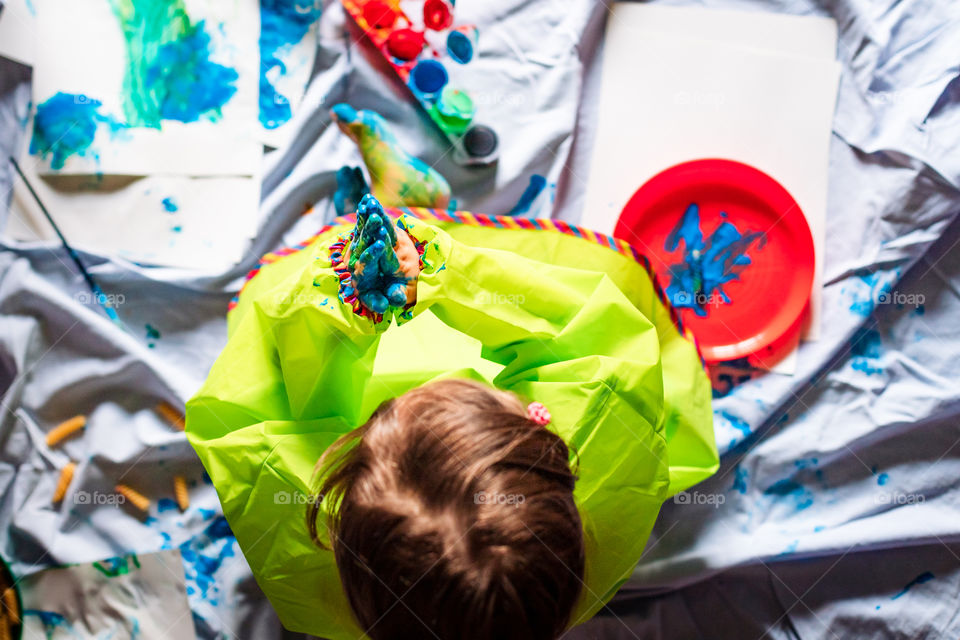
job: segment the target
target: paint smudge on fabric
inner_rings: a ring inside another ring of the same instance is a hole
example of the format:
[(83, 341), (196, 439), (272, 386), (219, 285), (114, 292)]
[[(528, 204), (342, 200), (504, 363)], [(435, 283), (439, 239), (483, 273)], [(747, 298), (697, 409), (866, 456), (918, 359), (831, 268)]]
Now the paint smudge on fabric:
[(877, 485), (883, 486), (887, 484), (889, 480), (889, 475), (886, 473), (880, 473), (877, 477)]
[(52, 155), (51, 167), (56, 170), (62, 169), (67, 159), (72, 156), (91, 156), (95, 159), (99, 158), (92, 147), (101, 125), (105, 125), (112, 132), (118, 131), (123, 125), (101, 112), (102, 103), (85, 95), (59, 92), (38, 106), (34, 121), (34, 129), (29, 151), (33, 155), (39, 155), (44, 159)]
[(813, 494), (802, 485), (791, 479), (784, 479), (775, 483), (764, 491), (765, 495), (777, 498), (789, 498), (792, 500), (794, 509), (798, 511), (804, 510), (812, 505), (814, 501)]
[(148, 348), (155, 348), (155, 341), (161, 339), (161, 333), (154, 327), (149, 323), (145, 325), (146, 334), (146, 338), (148, 342)]
[[(216, 596), (219, 589), (216, 584), (215, 574), (221, 567), (226, 559), (235, 556), (236, 541), (224, 516), (216, 516), (202, 533), (179, 546), (184, 565), (186, 579), (195, 587), (194, 593), (214, 606), (218, 603)], [(207, 555), (206, 551), (213, 551), (213, 555)]]
[[(228, 560), (237, 555), (237, 545), (236, 540), (225, 518), (214, 510), (199, 508), (196, 512), (207, 524), (203, 531), (176, 546), (172, 544), (171, 536), (163, 531), (158, 531), (162, 539), (161, 549), (179, 549), (183, 564), (186, 583), (186, 591), (191, 601), (191, 608), (196, 612), (198, 600), (215, 607), (219, 604), (219, 588), (216, 575)], [(154, 521), (155, 528), (159, 521)], [(177, 511), (169, 509), (178, 515)]]
[(288, 70), (282, 58), (284, 52), (301, 41), (307, 34), (310, 28), (321, 16), (322, 6), (314, 0), (261, 0), (260, 8), (261, 24), (261, 32), (259, 40), (260, 56), (260, 105), (259, 118), (262, 125), (268, 129), (275, 129), (290, 120), (292, 116), (289, 99), (278, 91), (274, 83), (277, 76), (283, 76)]
[[(864, 270), (858, 271), (855, 278), (851, 278), (852, 297), (849, 309), (854, 314), (864, 318), (869, 317), (879, 303), (891, 303), (891, 291), (893, 284), (899, 277), (902, 269), (898, 267), (887, 271), (868, 272)], [(847, 292), (847, 286), (841, 292)]]
[(62, 614), (50, 611), (31, 609), (25, 609), (23, 612), (24, 617), (29, 616), (33, 616), (38, 618), (43, 626), (47, 640), (52, 640), (58, 629), (66, 631), (72, 635), (74, 634), (73, 626), (69, 622)]
[(718, 410), (714, 409), (714, 424), (716, 435), (716, 439), (718, 443), (727, 442), (726, 449), (721, 444), (721, 450), (728, 451), (734, 448), (752, 434), (751, 428), (748, 422), (726, 410)]
[(171, 197), (167, 197), (162, 200), (162, 205), (165, 210), (170, 213), (178, 212), (179, 207), (176, 201)]
[(851, 351), (851, 365), (854, 370), (862, 372), (868, 375), (875, 375), (883, 372), (883, 368), (879, 364), (879, 358), (883, 355), (882, 338), (879, 332), (874, 329), (860, 328), (853, 337)]
[(734, 469), (734, 479), (732, 489), (737, 491), (741, 494), (746, 494), (749, 475), (747, 471), (738, 464)]
[(129, 574), (131, 564), (138, 569), (140, 568), (140, 562), (136, 555), (129, 555), (131, 556), (116, 557), (97, 562), (92, 563), (92, 567), (104, 575), (111, 578)]
[(528, 185), (517, 203), (510, 211), (507, 215), (512, 216), (520, 215), (528, 213), (536, 200), (543, 191), (547, 184), (546, 178), (534, 173), (531, 177)]
[(784, 556), (792, 554), (796, 551), (799, 545), (799, 540), (794, 540), (786, 546), (778, 555), (780, 556)]
[(215, 121), (222, 116), (221, 108), (237, 93), (235, 83), (239, 76), (236, 70), (212, 61), (212, 43), (203, 20), (194, 23), (188, 15), (183, 0), (110, 0), (113, 11), (121, 26), (126, 42), (127, 68), (124, 80), (124, 111), (128, 126), (160, 129), (162, 120), (175, 120), (187, 123), (205, 118)]
[(891, 597), (891, 600), (895, 600), (901, 597), (910, 591), (914, 586), (926, 583), (934, 579), (935, 577), (933, 573), (929, 571), (926, 571), (915, 578), (905, 585), (901, 591), (895, 595)]
[(756, 243), (758, 250), (765, 245), (765, 235), (761, 232), (740, 232), (733, 224), (726, 220), (727, 213), (720, 213), (724, 219), (705, 241), (703, 235), (698, 205), (694, 203), (689, 205), (682, 218), (668, 236), (665, 242), (665, 249), (672, 252), (678, 249), (682, 240), (684, 245), (682, 262), (669, 267), (670, 282), (666, 289), (666, 295), (675, 307), (692, 309), (699, 317), (707, 317), (706, 304), (731, 304), (730, 299), (722, 287), (727, 283), (739, 279), (740, 274), (753, 262), (746, 252)]

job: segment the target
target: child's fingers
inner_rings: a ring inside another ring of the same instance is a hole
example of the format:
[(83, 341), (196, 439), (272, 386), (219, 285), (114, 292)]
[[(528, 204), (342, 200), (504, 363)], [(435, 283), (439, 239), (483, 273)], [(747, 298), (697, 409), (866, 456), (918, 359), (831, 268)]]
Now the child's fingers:
[(379, 266), (381, 274), (385, 275), (394, 274), (400, 271), (400, 263), (395, 250), (392, 245), (387, 245), (381, 257)]
[(377, 273), (380, 260), (386, 250), (386, 245), (381, 241), (377, 241), (368, 247), (360, 256), (359, 260), (363, 265), (365, 272), (371, 272), (371, 275)]
[(386, 312), (389, 306), (389, 303), (387, 299), (381, 292), (374, 290), (370, 290), (359, 294), (360, 302), (366, 307), (375, 313), (381, 314)]
[(387, 288), (387, 298), (391, 306), (400, 307), (407, 305), (407, 286), (406, 282), (395, 282)]
[(386, 249), (383, 243), (379, 241), (368, 248), (359, 258), (359, 266), (353, 273), (356, 286), (358, 290), (362, 292), (377, 288), (382, 276), (379, 267), (380, 258)]

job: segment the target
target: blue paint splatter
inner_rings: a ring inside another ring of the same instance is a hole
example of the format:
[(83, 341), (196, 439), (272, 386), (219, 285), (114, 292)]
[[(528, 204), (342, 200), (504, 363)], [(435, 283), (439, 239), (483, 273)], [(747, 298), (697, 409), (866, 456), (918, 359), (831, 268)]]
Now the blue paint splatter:
[(777, 482), (765, 490), (763, 494), (774, 497), (791, 497), (794, 503), (794, 508), (798, 511), (803, 510), (811, 506), (814, 501), (812, 493), (802, 485), (791, 479), (784, 479)]
[(815, 526), (813, 530), (816, 533), (818, 533), (826, 529), (826, 527), (821, 525), (817, 525), (819, 526)]
[(208, 115), (212, 120), (221, 115), (220, 108), (229, 101), (236, 92), (235, 83), (239, 76), (236, 70), (214, 62), (210, 59), (211, 51), (211, 40), (201, 20), (187, 30), (183, 37), (165, 44), (158, 49), (156, 57), (147, 68), (144, 83), (149, 91), (158, 101), (158, 119), (147, 125), (160, 127), (159, 119), (175, 120), (187, 123), (195, 122)]
[(312, 0), (261, 0), (260, 12), (261, 16), (261, 32), (259, 40), (260, 54), (260, 121), (265, 128), (274, 129), (289, 121), (292, 116), (289, 99), (281, 94), (269, 79), (272, 74), (285, 74), (287, 70), (281, 59), (283, 51), (300, 42), (306, 35), (310, 27), (321, 15), (322, 8)]
[(734, 479), (732, 489), (737, 491), (742, 494), (746, 494), (749, 474), (746, 470), (741, 468), (739, 464), (735, 466), (734, 473)]
[(52, 640), (58, 628), (68, 631), (70, 635), (74, 635), (73, 627), (63, 615), (55, 612), (42, 610), (30, 609), (25, 609), (23, 612), (24, 617), (29, 616), (34, 616), (40, 619), (41, 624), (43, 625), (45, 634), (48, 640)]
[[(742, 233), (731, 223), (724, 219), (707, 239), (703, 238), (698, 205), (694, 203), (689, 206), (681, 219), (665, 240), (666, 251), (675, 251), (683, 240), (684, 246), (683, 261), (669, 267), (670, 281), (665, 293), (675, 307), (692, 309), (698, 316), (707, 317), (706, 305), (732, 302), (722, 288), (727, 282), (739, 279), (739, 275), (753, 262), (745, 253), (756, 241), (758, 249), (764, 246), (765, 236), (759, 232)], [(726, 218), (726, 213), (721, 213), (722, 218)]]
[(799, 540), (794, 540), (788, 544), (780, 554), (777, 555), (784, 556), (789, 555), (795, 552), (799, 545)]
[(149, 323), (145, 325), (146, 334), (146, 338), (148, 342), (148, 348), (155, 348), (156, 344), (155, 341), (161, 339), (161, 333), (154, 327)]
[(507, 215), (512, 216), (521, 215), (527, 213), (545, 187), (547, 183), (546, 179), (542, 175), (534, 174), (531, 177), (527, 187), (516, 204)]
[(178, 233), (182, 232), (182, 226), (180, 225), (174, 225), (171, 229), (173, 232)]
[(804, 469), (813, 467), (818, 464), (818, 458), (812, 457), (808, 458), (800, 459), (796, 460), (794, 464), (799, 469)]
[[(215, 595), (218, 590), (214, 574), (219, 570), (225, 560), (235, 555), (236, 540), (223, 516), (217, 516), (207, 527), (203, 533), (180, 545), (179, 548), (184, 565), (186, 579), (195, 585), (195, 594), (214, 605), (218, 604)], [(214, 555), (203, 553), (219, 546)]]
[(167, 498), (162, 498), (158, 500), (157, 509), (160, 514), (167, 511), (178, 511), (179, 509), (178, 505), (174, 500)]
[(923, 316), (925, 313), (925, 305), (923, 304), (918, 304), (915, 309), (913, 313), (918, 316)]
[(877, 363), (882, 354), (882, 338), (879, 332), (873, 329), (860, 328), (853, 338), (851, 350), (851, 365), (853, 369), (871, 375), (882, 373), (883, 369)]
[(871, 273), (861, 269), (856, 274), (857, 279), (851, 280), (855, 285), (858, 281), (866, 286), (866, 296), (863, 298), (863, 286), (856, 287), (850, 307), (850, 311), (859, 316), (865, 318), (871, 315), (878, 303), (889, 303), (893, 284), (900, 275), (902, 269), (898, 267), (888, 271), (882, 271)]
[(167, 197), (162, 200), (162, 205), (164, 209), (168, 212), (173, 213), (178, 211), (179, 207), (175, 200), (171, 197)]
[(99, 157), (91, 148), (101, 125), (107, 125), (112, 132), (118, 131), (123, 126), (111, 117), (101, 113), (102, 102), (80, 94), (71, 94), (59, 92), (38, 106), (34, 121), (34, 129), (29, 151), (34, 155), (40, 155), (43, 159), (52, 154), (51, 167), (56, 170), (62, 169), (67, 159), (74, 155)]
[(742, 433), (744, 437), (751, 435), (751, 429), (749, 424), (741, 418), (725, 410), (714, 412), (723, 419), (730, 425)]
[(912, 587), (929, 582), (935, 578), (934, 574), (927, 570), (905, 585), (899, 593), (891, 597), (891, 600), (895, 600), (906, 594)]
[(889, 480), (889, 475), (886, 473), (880, 473), (877, 477), (877, 485), (883, 486), (887, 484)]

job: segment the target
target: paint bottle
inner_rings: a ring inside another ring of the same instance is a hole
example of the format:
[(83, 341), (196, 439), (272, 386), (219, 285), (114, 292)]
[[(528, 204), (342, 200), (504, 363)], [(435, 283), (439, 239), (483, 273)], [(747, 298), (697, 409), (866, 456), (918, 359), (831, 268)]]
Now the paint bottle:
[(457, 27), (450, 32), (447, 38), (447, 51), (449, 56), (456, 62), (463, 64), (469, 63), (474, 57), (477, 47), (479, 32), (476, 26), (469, 25)]
[(449, 28), (453, 22), (453, 4), (448, 0), (426, 0), (423, 11), (423, 17), (424, 23), (428, 29), (439, 31)]
[(402, 28), (396, 30), (391, 33), (387, 40), (387, 50), (391, 56), (402, 61), (407, 62), (416, 59), (422, 51), (425, 44), (425, 39), (423, 34), (408, 28)]
[(437, 94), (448, 84), (449, 77), (444, 65), (438, 61), (431, 59), (421, 60), (410, 73), (410, 81), (411, 87), (429, 101), (437, 100)]
[(381, 0), (372, 0), (363, 6), (363, 16), (366, 21), (372, 28), (379, 29), (392, 28), (396, 22), (397, 18), (397, 12), (385, 2)]
[(458, 135), (463, 134), (471, 123), (476, 111), (475, 105), (469, 94), (462, 90), (447, 86), (443, 90), (437, 102), (431, 109), (431, 113), (443, 129)]
[(497, 150), (498, 144), (498, 136), (491, 128), (485, 125), (475, 125), (466, 132), (463, 138), (464, 149), (469, 156), (476, 158), (483, 158), (491, 155)]

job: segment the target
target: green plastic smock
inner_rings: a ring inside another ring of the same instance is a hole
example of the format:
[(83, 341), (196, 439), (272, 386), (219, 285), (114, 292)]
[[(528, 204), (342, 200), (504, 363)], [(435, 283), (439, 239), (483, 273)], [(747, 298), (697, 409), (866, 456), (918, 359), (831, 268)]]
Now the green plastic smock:
[(711, 475), (718, 467), (712, 424), (710, 385), (693, 344), (678, 333), (645, 268), (632, 259), (580, 238), (551, 231), (493, 228), (446, 223), (432, 224), (404, 215), (410, 234), (425, 245), (416, 305), (400, 325), (388, 318), (377, 324), (358, 315), (338, 298), (339, 280), (330, 263), (329, 246), (352, 227), (333, 227), (300, 251), (264, 266), (245, 288), (228, 320), (229, 340), (200, 391), (187, 405), (186, 433), (217, 489), (226, 517), (255, 576), (286, 628), (336, 640), (353, 640), (362, 636), (342, 590), (333, 554), (312, 544), (304, 521), (317, 459), (335, 439), (365, 422), (379, 404), (438, 377), (479, 379), (545, 405), (552, 415), (551, 427), (575, 450), (579, 461), (574, 497), (582, 518), (586, 551), (585, 585), (572, 624), (583, 622), (599, 610), (626, 580), (640, 557), (663, 501)]

